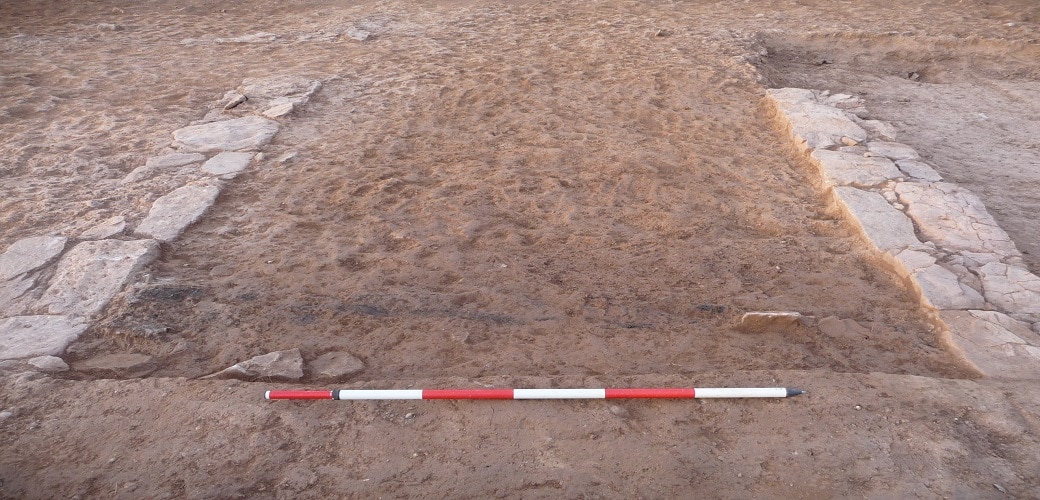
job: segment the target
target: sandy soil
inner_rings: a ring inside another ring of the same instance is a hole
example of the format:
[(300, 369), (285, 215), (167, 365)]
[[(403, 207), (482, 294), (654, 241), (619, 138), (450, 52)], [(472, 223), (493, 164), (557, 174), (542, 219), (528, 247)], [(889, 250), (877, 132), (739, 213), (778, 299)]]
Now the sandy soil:
[[(118, 180), (169, 145), (171, 132), (199, 117), (245, 78), (287, 74), (322, 79), (326, 85), (265, 149), (268, 160), (234, 181), (208, 215), (176, 242), (65, 356), (75, 369), (58, 378), (5, 374), (0, 406), (13, 414), (0, 422), (0, 495), (8, 497), (326, 497), (334, 496), (677, 497), (697, 491), (706, 496), (815, 498), (831, 496), (1038, 497), (1040, 402), (1025, 381), (981, 381), (949, 351), (902, 282), (871, 257), (823, 194), (810, 168), (788, 145), (761, 103), (765, 86), (789, 84), (863, 94), (880, 119), (888, 120), (945, 175), (982, 195), (1037, 269), (1036, 181), (1037, 5), (999, 1), (980, 9), (950, 2), (747, 2), (739, 4), (604, 1), (575, 3), (353, 2), (337, 5), (250, 1), (232, 3), (0, 3), (0, 225), (0, 247), (32, 234), (74, 234), (116, 214), (138, 222), (152, 200), (176, 186), (152, 181), (123, 187)], [(784, 401), (520, 403), (265, 403), (262, 391), (284, 385), (193, 380), (251, 356), (298, 346), (308, 360), (330, 351), (350, 350), (367, 368), (341, 385), (390, 388), (449, 386), (801, 385), (812, 394)], [(732, 328), (742, 312), (778, 309), (853, 320), (862, 327), (829, 337), (810, 327), (753, 335)], [(155, 369), (147, 378), (103, 380), (75, 368), (82, 360), (113, 351), (153, 355)], [(274, 41), (228, 44), (221, 40), (262, 32), (278, 34)], [(364, 43), (342, 35), (355, 26), (373, 33)]]

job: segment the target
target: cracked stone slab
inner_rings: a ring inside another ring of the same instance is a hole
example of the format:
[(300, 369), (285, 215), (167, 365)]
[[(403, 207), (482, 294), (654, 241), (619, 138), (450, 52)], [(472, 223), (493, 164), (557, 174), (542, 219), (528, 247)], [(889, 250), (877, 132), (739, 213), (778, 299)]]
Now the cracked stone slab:
[(153, 261), (159, 254), (159, 244), (153, 240), (102, 240), (82, 242), (70, 250), (60, 261), (55, 275), (49, 287), (38, 302), (36, 307), (45, 307), (50, 314), (61, 314), (88, 317), (102, 310), (122, 288), (133, 274)]
[(64, 352), (68, 345), (87, 329), (89, 325), (84, 319), (72, 316), (58, 315), (34, 315), (32, 316), (18, 316), (0, 320), (0, 359), (16, 359), (58, 355)]
[(256, 150), (268, 143), (279, 130), (278, 122), (257, 116), (247, 116), (241, 118), (219, 121), (184, 127), (174, 132), (175, 145), (182, 150), (207, 153), (211, 152), (249, 150)]
[(940, 311), (940, 317), (949, 329), (949, 341), (959, 349), (967, 360), (986, 376), (1008, 378), (1040, 378), (1040, 338), (1032, 331), (1028, 323), (1021, 322), (995, 311)]
[(155, 175), (158, 171), (201, 162), (207, 158), (203, 155), (198, 153), (173, 153), (149, 158), (144, 165), (137, 168), (131, 172), (120, 181), (120, 184), (128, 184), (147, 179)]
[(1012, 314), (1023, 314), (1040, 316), (1040, 278), (1024, 268), (1005, 264), (998, 262), (991, 262), (979, 268), (978, 272), (982, 282), (986, 300)]
[(862, 120), (857, 122), (873, 136), (886, 141), (894, 141), (897, 137), (897, 132), (895, 128), (887, 122), (876, 120)]
[(889, 204), (881, 194), (862, 190), (853, 187), (839, 186), (833, 189), (840, 203), (857, 222), (861, 230), (873, 244), (876, 248), (884, 252), (890, 252), (920, 246), (921, 242), (916, 237), (913, 224), (907, 216)]
[(249, 152), (221, 152), (208, 160), (202, 166), (202, 170), (207, 173), (218, 176), (230, 176), (232, 177), (248, 167), (248, 166), (256, 154)]
[(154, 239), (163, 242), (173, 241), (189, 226), (198, 220), (215, 202), (220, 192), (219, 184), (190, 184), (177, 189), (155, 201), (146, 217), (136, 229), (134, 234), (142, 237)]
[(930, 182), (938, 182), (943, 180), (940, 174), (927, 164), (917, 160), (899, 160), (895, 162), (899, 169), (909, 177)]
[(1021, 255), (1007, 233), (1003, 231), (988, 212), (980, 199), (968, 190), (949, 183), (926, 183), (904, 182), (896, 185), (895, 189), (901, 203), (907, 206), (907, 212), (927, 240), (932, 241), (944, 249), (999, 255), (1003, 257), (1017, 257)]
[(810, 155), (822, 172), (825, 177), (832, 185), (865, 187), (876, 186), (891, 180), (903, 177), (903, 174), (892, 161), (881, 157), (866, 157), (852, 153), (820, 149), (816, 149)]
[(865, 141), (868, 137), (867, 132), (853, 121), (843, 110), (821, 103), (817, 93), (811, 90), (793, 88), (767, 89), (767, 96), (782, 113), (790, 126), (795, 142), (804, 149), (811, 148), (819, 149), (843, 144), (842, 139), (846, 137), (857, 143)]
[(897, 261), (903, 268), (898, 270), (904, 278), (908, 278), (917, 286), (926, 306), (943, 310), (968, 309), (977, 309), (985, 307), (985, 300), (980, 293), (962, 282), (955, 273), (936, 263), (936, 258), (925, 252), (913, 250), (904, 250), (895, 255)]
[(264, 78), (246, 78), (236, 90), (238, 94), (245, 95), (263, 109), (288, 103), (298, 107), (307, 103), (312, 96), (322, 87), (322, 81), (289, 75)]
[(36, 284), (36, 279), (31, 277), (26, 276), (0, 282), (0, 317), (17, 316), (27, 313), (31, 306), (33, 301), (26, 293)]
[(868, 150), (872, 153), (884, 156), (894, 161), (903, 160), (919, 160), (920, 156), (912, 147), (905, 144), (885, 141), (871, 141), (867, 143)]
[(40, 236), (21, 239), (12, 244), (0, 257), (0, 281), (7, 281), (45, 266), (59, 256), (64, 249), (68, 238), (57, 236)]
[(120, 234), (125, 230), (126, 224), (126, 219), (122, 216), (114, 216), (85, 231), (80, 234), (79, 238), (83, 240), (96, 240), (105, 239), (115, 235)]

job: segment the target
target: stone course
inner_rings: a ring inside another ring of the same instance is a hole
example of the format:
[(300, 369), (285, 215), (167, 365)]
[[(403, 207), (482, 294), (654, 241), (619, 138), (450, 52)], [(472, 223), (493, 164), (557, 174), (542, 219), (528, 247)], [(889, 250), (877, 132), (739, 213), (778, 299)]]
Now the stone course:
[(868, 241), (918, 293), (923, 306), (935, 312), (935, 317), (945, 325), (949, 344), (986, 376), (1040, 378), (1040, 311), (1040, 279), (1025, 268), (1016, 245), (989, 214), (981, 200), (968, 190), (947, 182), (909, 145), (893, 142), (896, 135), (892, 125), (866, 118), (869, 114), (857, 99), (847, 95), (802, 89), (770, 89), (766, 95), (797, 146), (804, 150), (819, 170), (838, 205), (843, 208)]

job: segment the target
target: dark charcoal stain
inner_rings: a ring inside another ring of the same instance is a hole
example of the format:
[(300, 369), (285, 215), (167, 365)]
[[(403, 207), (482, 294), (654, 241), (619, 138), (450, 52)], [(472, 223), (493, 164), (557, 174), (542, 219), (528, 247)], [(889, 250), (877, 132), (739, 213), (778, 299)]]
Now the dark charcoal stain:
[(353, 304), (346, 307), (347, 311), (368, 316), (381, 317), (387, 317), (391, 314), (387, 309), (377, 306), (362, 304)]
[(712, 314), (721, 314), (726, 312), (727, 307), (722, 305), (716, 305), (702, 304), (695, 307), (698, 312), (704, 312)]
[(137, 293), (138, 298), (146, 300), (180, 302), (189, 299), (197, 300), (205, 295), (205, 290), (199, 287), (185, 286), (156, 286), (143, 289)]

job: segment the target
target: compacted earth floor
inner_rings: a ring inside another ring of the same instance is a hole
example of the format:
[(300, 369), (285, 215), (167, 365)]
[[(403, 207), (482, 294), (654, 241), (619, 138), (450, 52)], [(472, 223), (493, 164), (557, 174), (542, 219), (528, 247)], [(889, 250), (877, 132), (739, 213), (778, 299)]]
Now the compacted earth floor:
[[(168, 185), (119, 181), (171, 143), (171, 132), (198, 118), (245, 79), (287, 75), (322, 80), (323, 89), (286, 119), (261, 159), (223, 191), (214, 207), (149, 265), (63, 357), (73, 369), (56, 375), (10, 371), (0, 375), (0, 497), (136, 498), (523, 497), (1040, 497), (1040, 400), (1033, 381), (983, 380), (951, 350), (908, 286), (874, 257), (827, 197), (812, 168), (791, 146), (762, 101), (766, 87), (787, 85), (858, 94), (947, 177), (979, 193), (1038, 270), (1037, 180), (1040, 10), (1033, 2), (827, 2), (820, 0), (743, 2), (283, 2), (248, 0), (240, 2), (0, 2), (0, 249), (28, 236), (76, 233), (119, 214), (134, 224)], [(263, 391), (278, 388), (597, 387), (794, 386), (811, 392), (785, 400), (442, 402), (266, 402)], [(308, 373), (299, 382), (198, 380), (254, 355), (297, 348), (306, 360), (345, 350), (365, 363), (362, 371), (331, 383)], [(811, 322), (755, 333), (736, 328), (743, 312), (781, 310), (845, 320), (845, 331), (820, 330)], [(80, 368), (93, 357), (131, 352), (151, 357), (146, 371), (100, 373)]]

